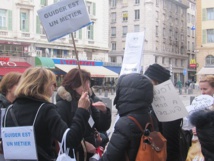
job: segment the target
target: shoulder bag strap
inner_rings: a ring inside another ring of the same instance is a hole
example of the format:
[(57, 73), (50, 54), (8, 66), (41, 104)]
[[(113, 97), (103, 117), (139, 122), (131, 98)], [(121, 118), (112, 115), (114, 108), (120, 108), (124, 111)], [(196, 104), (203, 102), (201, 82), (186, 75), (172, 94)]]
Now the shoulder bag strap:
[(138, 126), (141, 131), (141, 132), (145, 132), (144, 131), (142, 127), (138, 121), (133, 117), (132, 116), (128, 116), (128, 118), (134, 121), (137, 126)]
[(37, 112), (34, 119), (32, 127), (33, 126), (34, 126), (37, 116), (41, 108), (45, 103), (42, 103), (37, 111)]

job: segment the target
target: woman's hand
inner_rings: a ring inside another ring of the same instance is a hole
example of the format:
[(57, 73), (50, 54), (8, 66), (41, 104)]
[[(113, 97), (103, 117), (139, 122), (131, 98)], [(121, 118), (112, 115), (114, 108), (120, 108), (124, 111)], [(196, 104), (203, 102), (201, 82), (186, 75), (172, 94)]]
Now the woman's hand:
[(92, 154), (96, 153), (96, 148), (90, 143), (86, 141), (85, 142), (86, 149), (88, 153), (94, 153)]
[(83, 92), (78, 102), (78, 108), (83, 108), (88, 110), (88, 109), (90, 106), (90, 102), (88, 94), (88, 92)]
[(103, 102), (99, 101), (99, 102), (92, 103), (92, 106), (96, 107), (98, 109), (103, 112), (106, 112), (107, 111), (107, 107), (106, 106)]

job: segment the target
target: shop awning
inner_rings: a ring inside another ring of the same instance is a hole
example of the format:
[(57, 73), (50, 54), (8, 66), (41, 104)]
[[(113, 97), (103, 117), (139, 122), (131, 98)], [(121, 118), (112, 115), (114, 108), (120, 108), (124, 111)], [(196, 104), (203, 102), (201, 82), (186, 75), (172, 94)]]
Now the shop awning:
[[(90, 72), (92, 77), (97, 77), (101, 78), (106, 77), (118, 77), (118, 74), (102, 66), (81, 66), (80, 68), (85, 70), (89, 72)], [(63, 71), (67, 73), (68, 72), (72, 69), (75, 68), (79, 67), (76, 65), (69, 65), (55, 64), (55, 68), (56, 67)]]
[(120, 74), (121, 68), (120, 66), (103, 66), (106, 68), (116, 73)]
[(0, 75), (3, 76), (8, 73), (11, 72), (16, 72), (23, 73), (26, 69), (30, 67), (31, 65), (26, 62), (10, 62), (5, 65), (1, 66), (0, 67)]
[(39, 66), (47, 68), (55, 68), (55, 65), (52, 59), (51, 58), (43, 57), (35, 57), (35, 66)]
[(198, 73), (196, 74), (199, 75), (210, 75), (214, 74), (214, 68), (202, 67)]

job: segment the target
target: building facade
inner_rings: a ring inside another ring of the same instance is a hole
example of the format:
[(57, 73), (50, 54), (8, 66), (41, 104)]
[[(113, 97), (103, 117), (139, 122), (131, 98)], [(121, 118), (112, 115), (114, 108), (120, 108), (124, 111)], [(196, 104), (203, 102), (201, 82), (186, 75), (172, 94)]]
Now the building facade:
[(196, 48), (196, 0), (188, 0), (189, 2), (189, 8), (187, 10), (187, 46), (188, 64), (187, 71), (188, 73), (184, 76), (187, 76), (189, 82), (195, 82), (196, 80), (196, 67), (197, 69), (195, 46)]
[(154, 63), (158, 63), (163, 66), (170, 70), (172, 75), (172, 80), (175, 84), (179, 79), (183, 82), (187, 81), (188, 76), (184, 77), (184, 69), (187, 69), (189, 62), (188, 63), (187, 44), (187, 9), (189, 5), (188, 1), (184, 0), (136, 0), (132, 1), (126, 0), (109, 0), (110, 12), (110, 44), (109, 61), (111, 62), (122, 63), (124, 50), (125, 50), (125, 44), (126, 34), (129, 32), (145, 32), (144, 50), (142, 54), (143, 54), (142, 65), (144, 71), (150, 65)]
[(197, 55), (196, 53), (197, 59), (197, 64), (198, 62), (197, 73), (203, 67), (214, 68), (214, 1), (206, 0), (197, 0), (196, 5), (197, 3), (197, 13), (196, 38), (196, 45), (197, 51), (196, 49)]
[[(7, 57), (13, 57), (13, 59), (18, 59), (23, 58), (28, 59), (33, 56), (43, 57), (70, 58), (76, 58), (75, 55), (74, 47), (71, 35), (68, 35), (52, 42), (48, 42), (43, 28), (36, 12), (43, 7), (50, 5), (60, 0), (1, 0), (0, 11), (0, 56)], [(109, 42), (108, 38), (109, 34), (108, 22), (109, 24), (108, 9), (108, 4), (109, 4), (107, 0), (89, 0), (85, 1), (90, 17), (94, 24), (83, 28), (74, 33), (73, 34), (77, 50), (78, 55), (80, 60), (87, 60), (108, 61)]]

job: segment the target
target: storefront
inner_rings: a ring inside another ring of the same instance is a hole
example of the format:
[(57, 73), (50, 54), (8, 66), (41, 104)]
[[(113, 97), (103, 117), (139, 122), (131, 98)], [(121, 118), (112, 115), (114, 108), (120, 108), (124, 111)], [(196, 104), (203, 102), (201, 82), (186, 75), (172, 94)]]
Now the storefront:
[(28, 68), (31, 66), (29, 63), (25, 62), (21, 62), (11, 61), (9, 57), (0, 57), (0, 77), (1, 77), (10, 72), (17, 72), (22, 73)]

